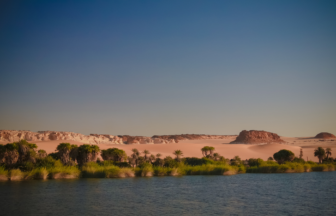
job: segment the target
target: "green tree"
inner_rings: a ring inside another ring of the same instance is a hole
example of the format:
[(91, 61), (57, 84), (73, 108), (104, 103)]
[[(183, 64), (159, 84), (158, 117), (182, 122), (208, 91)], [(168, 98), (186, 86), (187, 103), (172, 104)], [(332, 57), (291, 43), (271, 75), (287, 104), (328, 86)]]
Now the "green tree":
[(11, 168), (18, 162), (19, 158), (19, 148), (17, 144), (18, 143), (9, 143), (3, 146), (2, 144), (0, 150), (1, 151), (0, 154), (2, 163), (3, 163), (9, 168)]
[(38, 149), (38, 156), (39, 158), (43, 158), (47, 157), (47, 154), (45, 150), (40, 149), (39, 151)]
[(326, 153), (324, 149), (321, 147), (319, 147), (315, 149), (314, 154), (315, 157), (318, 157), (319, 161), (320, 164), (325, 157), (326, 157)]
[(110, 149), (103, 150), (101, 151), (101, 155), (104, 160), (111, 160), (115, 162), (123, 162), (127, 160), (127, 155), (124, 150), (123, 150), (116, 148), (108, 148)]
[(280, 164), (281, 164), (287, 161), (291, 161), (294, 160), (295, 156), (296, 155), (292, 152), (288, 150), (284, 149), (282, 150), (281, 150), (273, 155), (273, 158)]
[(148, 159), (149, 161), (149, 162), (153, 163), (154, 162), (156, 158), (155, 155), (151, 154)]
[(70, 163), (71, 157), (70, 159), (70, 154), (72, 147), (70, 143), (61, 143), (57, 146), (56, 150), (58, 151), (58, 156), (62, 163), (66, 165)]
[(78, 154), (77, 161), (80, 166), (84, 165), (85, 163), (90, 162), (96, 161), (100, 151), (99, 147), (96, 145), (82, 144), (84, 145), (79, 146), (78, 149)]
[(131, 159), (131, 163), (134, 163), (136, 167), (139, 163), (138, 164), (139, 160), (138, 162), (140, 156), (140, 152), (136, 149), (134, 149), (136, 148), (132, 149), (132, 153), (133, 152), (131, 156), (132, 160)]
[(143, 152), (145, 160), (147, 161), (148, 159), (147, 155), (151, 154), (150, 153), (148, 150), (144, 150)]
[(179, 161), (180, 161), (180, 157), (184, 156), (183, 155), (183, 152), (180, 150), (176, 150), (172, 153), (176, 156), (176, 160)]
[(204, 146), (201, 150), (204, 157), (212, 157), (213, 153), (215, 149), (214, 147), (208, 146)]

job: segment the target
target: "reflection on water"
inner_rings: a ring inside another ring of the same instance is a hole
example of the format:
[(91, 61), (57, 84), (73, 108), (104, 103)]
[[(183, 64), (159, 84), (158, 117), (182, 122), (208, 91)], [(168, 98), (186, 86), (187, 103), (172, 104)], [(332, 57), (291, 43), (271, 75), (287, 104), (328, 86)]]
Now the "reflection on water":
[(61, 180), (15, 182), (0, 182), (0, 200), (1, 206), (0, 215), (135, 215), (257, 215), (336, 215), (336, 172), (315, 173), (285, 174), (246, 174), (231, 176), (195, 176), (173, 177), (136, 178), (120, 179), (95, 179)]

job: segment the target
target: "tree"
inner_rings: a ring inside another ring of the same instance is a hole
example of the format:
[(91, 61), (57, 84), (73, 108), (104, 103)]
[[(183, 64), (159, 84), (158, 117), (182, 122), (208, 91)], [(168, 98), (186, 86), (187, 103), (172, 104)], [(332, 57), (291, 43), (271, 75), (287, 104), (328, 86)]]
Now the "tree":
[(104, 160), (111, 160), (115, 162), (123, 162), (127, 160), (127, 155), (124, 150), (123, 150), (116, 148), (108, 148), (110, 149), (103, 150), (101, 151), (101, 155)]
[(214, 147), (208, 146), (204, 146), (201, 150), (204, 157), (207, 157), (212, 156), (215, 149)]
[(164, 166), (167, 167), (173, 168), (178, 166), (178, 162), (171, 157), (169, 156), (168, 156), (164, 158)]
[(132, 148), (132, 152), (133, 152), (131, 156), (133, 158), (132, 162), (136, 163), (135, 164), (136, 167), (139, 163), (138, 162), (139, 156), (140, 158), (140, 154), (138, 150), (134, 148), (133, 150)]
[(70, 157), (70, 152), (72, 148), (72, 147), (70, 143), (61, 143), (57, 146), (56, 151), (57, 149), (59, 158), (63, 164), (69, 164), (70, 160), (71, 160)]
[(38, 149), (38, 156), (39, 158), (43, 158), (47, 157), (47, 154), (45, 150), (40, 149), (39, 151)]
[(280, 164), (281, 164), (287, 161), (291, 161), (295, 158), (295, 154), (292, 152), (288, 150), (284, 149), (282, 150), (281, 150), (273, 155), (273, 158)]
[(1, 153), (0, 154), (2, 158), (1, 159), (2, 162), (9, 168), (13, 167), (18, 161), (19, 159), (19, 154), (18, 150), (19, 148), (17, 144), (15, 143), (8, 143), (0, 148)]
[(159, 158), (162, 156), (159, 152), (157, 155), (156, 153), (156, 157)]
[(271, 161), (275, 160), (272, 158), (274, 157), (270, 157), (266, 160)]
[(147, 159), (147, 155), (151, 154), (150, 153), (148, 150), (144, 150), (143, 153), (145, 156), (144, 157), (147, 162), (148, 157)]
[(303, 151), (301, 147), (300, 152), (299, 158), (302, 159), (303, 155)]
[(179, 161), (180, 161), (180, 157), (183, 156), (183, 152), (180, 150), (176, 150), (172, 153), (176, 156), (176, 160)]
[(137, 166), (136, 165), (136, 159), (132, 157), (128, 157), (129, 164), (133, 167)]
[(3, 163), (9, 168), (13, 167), (16, 163), (18, 163), (22, 164), (27, 162), (34, 163), (36, 162), (36, 159), (37, 155), (34, 149), (36, 149), (38, 145), (30, 143), (29, 143), (25, 140), (20, 140), (19, 142), (9, 143), (5, 145), (1, 145), (0, 150), (0, 162)]
[(329, 156), (332, 155), (331, 150), (331, 148), (326, 148), (326, 152), (325, 150), (326, 154), (328, 160), (329, 158)]
[(239, 156), (235, 156), (232, 160), (231, 158), (231, 165), (240, 165), (242, 162), (240, 157)]
[(149, 158), (149, 160), (152, 164), (154, 162), (156, 158), (155, 155), (151, 154)]
[(318, 157), (319, 161), (320, 164), (324, 158), (325, 158), (326, 154), (325, 150), (321, 147), (319, 147), (315, 149), (314, 154), (315, 157)]
[(82, 144), (84, 145), (79, 146), (78, 149), (78, 154), (77, 161), (80, 166), (88, 162), (96, 161), (97, 158), (99, 154), (100, 150), (98, 146), (96, 145)]
[(210, 146), (208, 147), (210, 155), (209, 153), (209, 155), (212, 156), (213, 156), (213, 155), (215, 148)]
[(35, 150), (37, 147), (37, 145), (32, 143), (29, 143), (25, 140), (20, 140), (20, 141), (16, 143), (18, 147), (19, 157), (19, 161), (20, 163), (29, 162), (35, 163), (36, 161), (37, 154), (36, 154)]

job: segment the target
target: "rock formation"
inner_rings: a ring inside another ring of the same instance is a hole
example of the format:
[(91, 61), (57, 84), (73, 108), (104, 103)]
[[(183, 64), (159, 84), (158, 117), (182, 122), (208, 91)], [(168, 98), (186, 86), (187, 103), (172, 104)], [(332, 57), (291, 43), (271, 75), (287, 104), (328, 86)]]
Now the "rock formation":
[(89, 136), (77, 133), (69, 132), (42, 131), (35, 132), (27, 131), (5, 130), (0, 130), (0, 141), (12, 142), (16, 142), (24, 139), (28, 141), (41, 141), (58, 140), (62, 140), (77, 141), (89, 144), (123, 144), (122, 139), (117, 136), (110, 135), (94, 134), (90, 134)]
[(177, 135), (169, 135), (148, 137), (142, 136), (137, 136), (121, 135), (117, 136), (104, 134), (95, 134), (85, 135), (77, 133), (69, 132), (43, 131), (34, 132), (28, 131), (18, 130), (0, 130), (0, 141), (7, 142), (16, 142), (24, 139), (28, 141), (40, 141), (59, 140), (76, 141), (88, 144), (161, 144), (176, 143), (180, 140), (209, 139), (223, 139), (228, 138), (233, 136), (204, 135), (187, 134)]
[(324, 132), (322, 132), (318, 134), (314, 137), (316, 138), (327, 139), (333, 138), (336, 138), (336, 136), (330, 133)]
[(274, 133), (263, 131), (249, 130), (251, 131), (242, 130), (235, 141), (229, 142), (232, 144), (251, 144), (270, 143), (283, 143), (284, 141), (279, 138), (281, 137)]

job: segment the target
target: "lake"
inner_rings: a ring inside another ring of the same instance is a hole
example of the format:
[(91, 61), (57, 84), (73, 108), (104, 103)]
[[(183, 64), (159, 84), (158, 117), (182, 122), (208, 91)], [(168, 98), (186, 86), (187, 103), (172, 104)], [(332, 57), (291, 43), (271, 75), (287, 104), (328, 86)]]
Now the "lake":
[(89, 179), (67, 180), (51, 180), (41, 181), (35, 180), (19, 182), (0, 182), (0, 215), (128, 215), (241, 215), (336, 215), (336, 172), (314, 172), (310, 173), (280, 174), (243, 174), (231, 176), (194, 176), (172, 177), (135, 178), (119, 179)]

